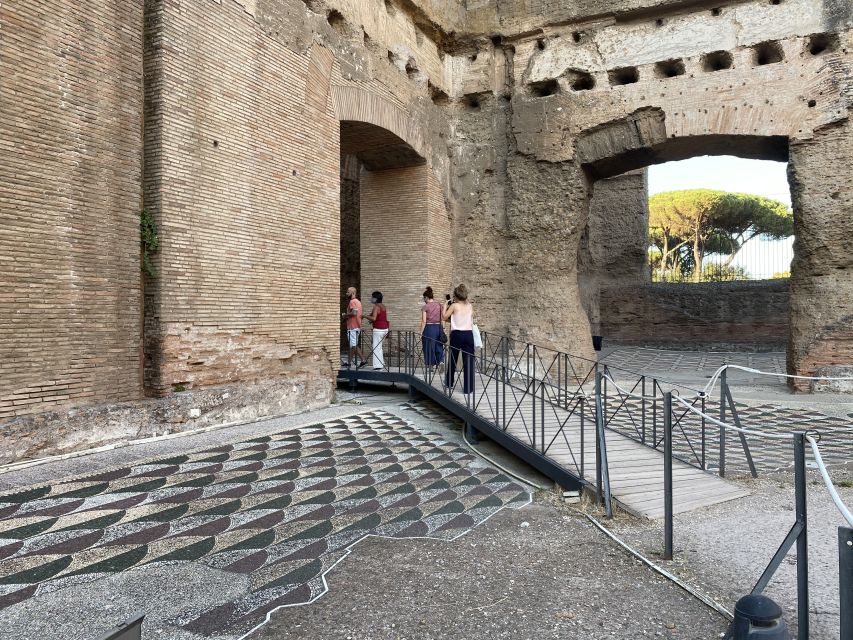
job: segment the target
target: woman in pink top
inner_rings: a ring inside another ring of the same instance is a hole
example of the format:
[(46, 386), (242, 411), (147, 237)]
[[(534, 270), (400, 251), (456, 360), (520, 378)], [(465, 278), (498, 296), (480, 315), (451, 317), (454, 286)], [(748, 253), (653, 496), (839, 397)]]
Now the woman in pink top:
[(442, 363), (444, 355), (444, 345), (440, 342), (442, 315), (442, 306), (434, 300), (433, 289), (429, 285), (423, 293), (424, 303), (421, 315), (421, 330), (424, 359), (426, 367), (436, 367)]

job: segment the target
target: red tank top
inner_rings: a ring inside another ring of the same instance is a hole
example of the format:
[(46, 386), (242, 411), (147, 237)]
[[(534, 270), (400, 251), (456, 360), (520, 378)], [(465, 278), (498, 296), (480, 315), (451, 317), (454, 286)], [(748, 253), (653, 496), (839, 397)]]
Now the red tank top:
[(389, 329), (389, 325), (386, 310), (383, 304), (379, 308), (376, 315), (376, 319), (374, 322), (374, 329)]

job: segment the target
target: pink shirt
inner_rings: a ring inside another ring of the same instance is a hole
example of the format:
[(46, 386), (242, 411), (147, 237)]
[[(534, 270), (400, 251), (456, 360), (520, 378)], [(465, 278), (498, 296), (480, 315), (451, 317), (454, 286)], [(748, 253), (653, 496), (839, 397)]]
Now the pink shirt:
[(349, 303), (348, 308), (348, 312), (356, 311), (356, 315), (352, 315), (347, 317), (346, 325), (348, 330), (355, 329), (360, 329), (362, 324), (362, 303), (357, 299), (352, 299)]
[(436, 324), (441, 321), (442, 307), (437, 301), (433, 301), (425, 304), (423, 310), (426, 314), (426, 324)]

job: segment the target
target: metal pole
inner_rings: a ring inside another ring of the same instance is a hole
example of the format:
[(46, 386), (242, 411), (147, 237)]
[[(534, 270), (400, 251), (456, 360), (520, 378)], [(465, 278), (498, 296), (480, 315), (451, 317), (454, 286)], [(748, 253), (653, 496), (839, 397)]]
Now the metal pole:
[(653, 423), (652, 428), (653, 432), (652, 445), (654, 449), (657, 449), (658, 444), (657, 437), (657, 403), (656, 398), (657, 396), (658, 384), (656, 379), (652, 379), (653, 387)]
[(641, 378), (641, 405), (642, 409), (641, 426), (641, 441), (644, 445), (646, 442), (646, 378), (644, 374)]
[(597, 498), (599, 503), (603, 503), (602, 478), (602, 470), (600, 450), (600, 443), (598, 435), (598, 426), (600, 418), (601, 404), (601, 373), (596, 370), (595, 387), (595, 442), (596, 454), (595, 458), (596, 464), (596, 478)]
[[(726, 435), (726, 429), (720, 425), (719, 438), (719, 477), (725, 477), (725, 457)], [(726, 369), (721, 372), (720, 381), (720, 422), (725, 423), (726, 403)]]
[(808, 640), (809, 636), (808, 554), (807, 531), (806, 486), (805, 447), (805, 433), (799, 432), (794, 434), (795, 470), (795, 501), (797, 522), (801, 523), (803, 527), (797, 538), (796, 546), (797, 572), (797, 598), (798, 636), (799, 640)]
[(706, 470), (706, 422), (705, 418), (706, 402), (704, 394), (701, 399), (702, 410), (701, 427), (701, 467), (703, 471)]
[(664, 559), (669, 560), (673, 559), (673, 507), (672, 484), (672, 393), (667, 392), (664, 396), (664, 501), (665, 519), (664, 542)]
[(840, 606), (840, 640), (853, 640), (853, 528), (839, 527), (838, 533), (839, 547), (839, 584)]
[[(532, 422), (533, 448), (536, 449), (536, 377), (535, 379), (536, 371), (536, 347), (534, 344), (533, 349), (533, 375), (530, 382), (532, 386), (531, 402), (532, 408)], [(528, 368), (530, 361), (530, 350), (528, 345)]]

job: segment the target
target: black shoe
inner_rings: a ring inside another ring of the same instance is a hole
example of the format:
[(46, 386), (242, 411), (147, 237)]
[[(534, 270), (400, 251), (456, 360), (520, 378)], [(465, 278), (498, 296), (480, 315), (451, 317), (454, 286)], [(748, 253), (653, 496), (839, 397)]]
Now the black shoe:
[(348, 362), (341, 361), (341, 367), (346, 369), (350, 369), (350, 363)]
[(367, 363), (366, 361), (362, 361), (356, 368), (357, 370), (363, 368)]

